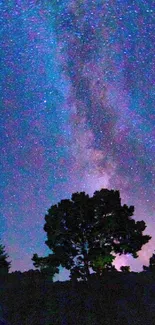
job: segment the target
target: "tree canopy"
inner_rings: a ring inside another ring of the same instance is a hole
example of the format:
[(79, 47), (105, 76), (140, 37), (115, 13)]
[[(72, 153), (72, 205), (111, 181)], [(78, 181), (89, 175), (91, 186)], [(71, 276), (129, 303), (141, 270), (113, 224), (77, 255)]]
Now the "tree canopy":
[(38, 257), (38, 254), (34, 254), (32, 260), (35, 267), (39, 269), (39, 270), (42, 274), (46, 275), (50, 274), (50, 275), (53, 279), (53, 276), (57, 273), (59, 273), (59, 269), (58, 268), (59, 264), (58, 259), (54, 254), (49, 254), (49, 256), (47, 257)]
[[(47, 235), (46, 245), (54, 252), (48, 258), (48, 264), (55, 268), (61, 265), (70, 271), (70, 277), (88, 280), (90, 275), (90, 267), (99, 275), (102, 275), (105, 269), (113, 270), (114, 266), (112, 264), (115, 258), (114, 253), (121, 255), (129, 253), (136, 259), (138, 256), (137, 252), (140, 251), (142, 246), (148, 242), (152, 237), (142, 234), (146, 227), (144, 220), (136, 222), (132, 217), (134, 212), (134, 206), (121, 205), (120, 193), (116, 190), (101, 189), (100, 191), (96, 191), (92, 198), (84, 192), (77, 193), (73, 193), (71, 199), (61, 200), (58, 204), (52, 205), (45, 216), (45, 222), (44, 229)], [(46, 264), (47, 258), (39, 258), (36, 253), (33, 257), (37, 265)]]

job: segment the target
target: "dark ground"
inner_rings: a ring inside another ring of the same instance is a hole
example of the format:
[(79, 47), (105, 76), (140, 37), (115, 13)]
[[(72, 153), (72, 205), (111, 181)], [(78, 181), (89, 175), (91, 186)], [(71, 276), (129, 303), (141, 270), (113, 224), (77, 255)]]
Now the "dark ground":
[(70, 281), (53, 283), (48, 279), (44, 279), (32, 272), (28, 273), (15, 272), (10, 274), (5, 282), (1, 283), (0, 294), (0, 303), (3, 308), (3, 318), (11, 323), (10, 325), (77, 325), (131, 325), (155, 325), (155, 276), (147, 272), (123, 274), (122, 272), (116, 272), (116, 274), (109, 273), (104, 276), (103, 280), (96, 280), (93, 276), (89, 283), (78, 282), (75, 286)]

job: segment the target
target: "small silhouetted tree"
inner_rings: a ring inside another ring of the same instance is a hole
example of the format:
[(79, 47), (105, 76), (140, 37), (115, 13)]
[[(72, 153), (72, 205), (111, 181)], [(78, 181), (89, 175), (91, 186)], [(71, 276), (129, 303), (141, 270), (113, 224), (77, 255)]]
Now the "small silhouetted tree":
[(120, 269), (123, 273), (129, 273), (130, 271), (130, 266), (121, 266)]
[(39, 270), (42, 275), (49, 276), (53, 280), (54, 275), (57, 273), (59, 273), (59, 269), (58, 267), (60, 263), (59, 264), (58, 260), (54, 254), (50, 254), (49, 256), (45, 257), (39, 257), (38, 254), (34, 254), (32, 260), (34, 263), (32, 264), (36, 267), (35, 268)]
[(155, 254), (154, 254), (150, 257), (149, 262), (149, 266), (144, 266), (143, 264), (143, 271), (149, 271), (155, 273)]
[(11, 266), (11, 262), (8, 262), (7, 259), (9, 257), (5, 252), (5, 245), (4, 247), (1, 243), (0, 246), (0, 275), (1, 277), (7, 275)]
[[(88, 281), (90, 275), (90, 267), (100, 276), (103, 274), (105, 269), (112, 269), (112, 263), (115, 257), (112, 253), (125, 254), (130, 253), (134, 258), (138, 257), (137, 253), (141, 248), (145, 244), (152, 238), (150, 236), (141, 234), (147, 228), (144, 221), (136, 221), (132, 218), (134, 211), (134, 206), (121, 205), (120, 192), (112, 190), (103, 189), (94, 193), (93, 197), (89, 197), (85, 192), (77, 193), (72, 194), (71, 200), (62, 200), (56, 205), (52, 205), (45, 217), (45, 222), (44, 229), (47, 234), (47, 238), (46, 245), (52, 250), (54, 255), (49, 255), (49, 261), (51, 258), (51, 264), (55, 263), (55, 258), (57, 259), (57, 263), (70, 270), (71, 278), (80, 278)], [(41, 263), (42, 259), (37, 261)], [(44, 261), (46, 265), (46, 259)]]

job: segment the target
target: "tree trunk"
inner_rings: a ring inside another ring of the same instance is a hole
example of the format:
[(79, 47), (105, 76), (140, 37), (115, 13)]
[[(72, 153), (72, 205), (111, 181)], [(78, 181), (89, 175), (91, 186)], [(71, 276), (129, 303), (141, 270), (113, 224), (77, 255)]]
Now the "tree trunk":
[(83, 254), (84, 258), (84, 264), (86, 275), (87, 281), (88, 281), (90, 277), (90, 273), (88, 263), (88, 255), (86, 251), (85, 250)]
[(89, 263), (87, 249), (86, 250), (86, 245), (87, 239), (86, 241), (85, 233), (83, 233), (82, 240), (82, 253), (84, 258), (84, 262), (85, 274), (87, 281), (89, 280), (90, 276), (89, 266), (88, 263)]

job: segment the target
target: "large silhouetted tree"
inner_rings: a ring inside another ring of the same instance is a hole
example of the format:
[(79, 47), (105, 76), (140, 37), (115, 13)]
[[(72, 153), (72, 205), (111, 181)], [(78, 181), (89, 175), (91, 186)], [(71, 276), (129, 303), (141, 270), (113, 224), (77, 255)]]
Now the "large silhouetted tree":
[(9, 257), (5, 252), (5, 245), (4, 247), (1, 243), (0, 245), (0, 276), (2, 276), (8, 274), (9, 270), (11, 266), (11, 262), (8, 262), (7, 259)]
[(99, 275), (102, 275), (106, 268), (113, 269), (112, 263), (115, 258), (114, 253), (123, 254), (131, 254), (134, 258), (138, 257), (137, 253), (141, 248), (145, 244), (152, 238), (150, 236), (141, 234), (147, 228), (144, 221), (136, 221), (132, 218), (134, 211), (134, 206), (121, 205), (120, 192), (113, 190), (103, 189), (94, 193), (93, 197), (89, 197), (85, 192), (77, 193), (72, 194), (71, 200), (62, 200), (56, 205), (52, 205), (45, 217), (45, 222), (44, 229), (47, 234), (47, 239), (46, 244), (53, 252), (53, 258), (51, 254), (51, 265), (60, 264), (71, 272), (71, 277), (82, 278), (88, 281), (90, 274), (90, 267)]

